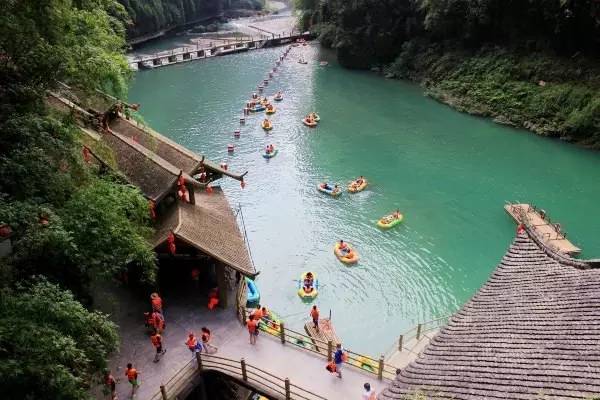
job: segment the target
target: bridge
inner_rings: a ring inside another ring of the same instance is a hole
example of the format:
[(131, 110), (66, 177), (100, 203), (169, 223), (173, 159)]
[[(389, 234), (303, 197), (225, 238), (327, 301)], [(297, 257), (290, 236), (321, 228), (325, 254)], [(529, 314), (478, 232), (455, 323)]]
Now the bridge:
[(311, 33), (292, 30), (288, 32), (270, 33), (262, 32), (259, 37), (245, 36), (235, 38), (219, 39), (214, 39), (206, 43), (177, 48), (172, 50), (160, 52), (153, 54), (130, 58), (129, 63), (130, 68), (135, 70), (140, 69), (150, 69), (172, 65), (197, 60), (220, 56), (268, 47), (284, 45), (300, 39), (311, 39)]

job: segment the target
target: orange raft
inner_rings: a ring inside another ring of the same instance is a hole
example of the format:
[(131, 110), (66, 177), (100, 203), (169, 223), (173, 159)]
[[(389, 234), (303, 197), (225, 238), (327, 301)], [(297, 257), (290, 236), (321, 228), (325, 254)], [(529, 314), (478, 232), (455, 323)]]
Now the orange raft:
[(345, 253), (340, 249), (340, 245), (338, 242), (334, 247), (334, 253), (338, 259), (342, 262), (346, 264), (353, 264), (359, 261), (359, 254), (354, 250), (350, 244), (346, 243), (347, 248), (351, 251), (349, 253)]

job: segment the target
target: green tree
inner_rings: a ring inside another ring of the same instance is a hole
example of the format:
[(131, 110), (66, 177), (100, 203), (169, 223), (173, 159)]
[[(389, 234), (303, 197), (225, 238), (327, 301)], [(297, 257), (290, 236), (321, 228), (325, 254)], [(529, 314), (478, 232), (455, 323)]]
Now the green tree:
[(44, 280), (19, 285), (15, 290), (6, 289), (0, 290), (0, 313), (4, 321), (0, 325), (0, 376), (3, 398), (26, 399), (83, 399), (90, 398), (87, 392), (94, 373), (106, 367), (105, 359), (110, 352), (116, 349), (118, 342), (116, 327), (106, 316), (100, 313), (87, 311), (70, 293)]

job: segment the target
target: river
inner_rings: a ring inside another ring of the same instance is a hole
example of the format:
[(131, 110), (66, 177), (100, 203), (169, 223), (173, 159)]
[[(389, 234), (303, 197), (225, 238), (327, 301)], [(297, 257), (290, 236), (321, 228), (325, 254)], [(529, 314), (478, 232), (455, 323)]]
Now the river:
[[(385, 80), (370, 73), (344, 70), (335, 63), (332, 54), (315, 46), (294, 48), (266, 91), (282, 90), (286, 96), (273, 117), (274, 129), (268, 136), (258, 125), (262, 116), (249, 117), (239, 140), (233, 137), (244, 102), (274, 64), (284, 48), (269, 49), (138, 72), (130, 88), (130, 101), (142, 103), (142, 115), (156, 130), (215, 161), (226, 161), (233, 171), (249, 171), (243, 191), (237, 181), (221, 180), (232, 205), (241, 204), (254, 260), (260, 274), (257, 281), (264, 302), (285, 318), (288, 325), (300, 328), (310, 309), (296, 295), (296, 282), (302, 271), (315, 270), (322, 287), (316, 302), (325, 315), (331, 309), (334, 323), (346, 346), (375, 356), (389, 348), (398, 335), (418, 322), (452, 313), (471, 297), (492, 272), (514, 235), (515, 226), (502, 208), (506, 200), (518, 200), (542, 206), (569, 234), (569, 238), (584, 251), (583, 256), (600, 256), (600, 230), (598, 204), (600, 197), (600, 154), (496, 124), (488, 120), (461, 114), (424, 96), (420, 87), (410, 83)], [(343, 184), (361, 174), (370, 181), (367, 191), (334, 199), (315, 191), (317, 183), (325, 179)], [(352, 242), (362, 257), (356, 266), (344, 266), (335, 257), (331, 249), (338, 238)], [(384, 233), (375, 226), (376, 219), (398, 207), (406, 216), (402, 225)], [(323, 119), (316, 130), (301, 125), (302, 116), (315, 109)], [(270, 142), (280, 149), (277, 157), (267, 161), (259, 153)], [(227, 143), (236, 143), (235, 154), (227, 155)], [(301, 54), (310, 61), (307, 66), (295, 62)], [(322, 58), (329, 61), (327, 68), (317, 65)]]

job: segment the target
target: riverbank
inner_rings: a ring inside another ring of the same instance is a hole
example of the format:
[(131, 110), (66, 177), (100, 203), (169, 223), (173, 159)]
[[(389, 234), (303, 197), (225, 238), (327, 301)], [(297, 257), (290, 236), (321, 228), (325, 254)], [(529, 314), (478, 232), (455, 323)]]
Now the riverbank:
[(433, 46), (425, 47), (412, 42), (385, 71), (386, 77), (412, 80), (423, 84), (427, 95), (462, 112), (491, 118), (496, 122), (526, 129), (543, 136), (554, 137), (595, 149), (600, 149), (600, 65), (582, 57), (561, 58), (541, 53), (523, 54), (500, 48), (485, 48), (475, 53), (457, 50), (445, 52), (438, 47)]

